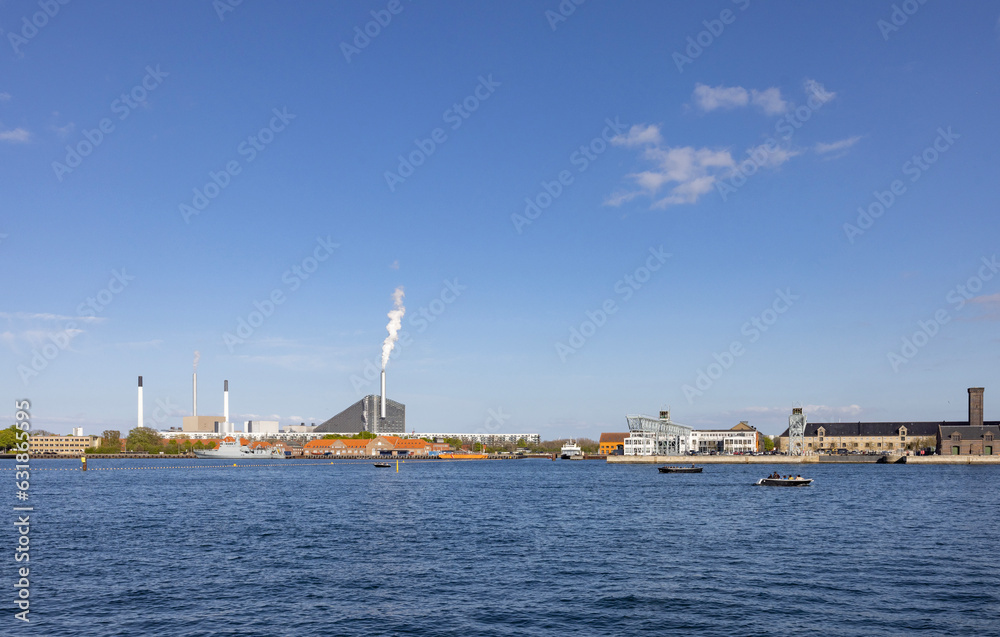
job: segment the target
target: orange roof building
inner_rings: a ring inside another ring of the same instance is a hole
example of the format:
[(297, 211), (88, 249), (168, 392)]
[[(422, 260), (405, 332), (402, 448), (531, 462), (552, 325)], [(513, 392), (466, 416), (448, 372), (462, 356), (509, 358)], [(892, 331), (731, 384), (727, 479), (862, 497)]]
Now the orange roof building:
[(599, 440), (599, 454), (611, 455), (624, 452), (624, 439), (630, 435), (628, 431), (623, 433), (602, 433)]

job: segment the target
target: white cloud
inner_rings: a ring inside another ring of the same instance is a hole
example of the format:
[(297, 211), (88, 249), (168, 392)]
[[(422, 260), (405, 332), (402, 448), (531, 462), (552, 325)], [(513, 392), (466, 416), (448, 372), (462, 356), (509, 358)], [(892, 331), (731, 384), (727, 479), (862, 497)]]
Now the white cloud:
[(0, 131), (0, 141), (4, 141), (12, 143), (24, 143), (29, 141), (31, 136), (30, 132), (20, 127), (12, 130)]
[(751, 159), (760, 168), (776, 168), (792, 158), (801, 154), (801, 152), (790, 148), (778, 147), (771, 149), (768, 148), (768, 144), (762, 144), (747, 150), (747, 157)]
[(9, 93), (5, 92), (0, 92), (0, 102), (6, 102), (10, 100), (11, 99), (11, 95)]
[(826, 154), (834, 152), (847, 150), (861, 140), (861, 136), (854, 136), (847, 138), (830, 143), (817, 143), (815, 146), (815, 152), (819, 154)]
[(763, 91), (751, 90), (751, 99), (752, 103), (762, 109), (765, 114), (770, 115), (776, 115), (781, 114), (787, 111), (788, 105), (786, 101), (782, 99), (779, 88), (773, 87)]
[(729, 109), (751, 105), (758, 107), (762, 112), (768, 115), (777, 115), (788, 111), (788, 103), (783, 99), (779, 88), (773, 87), (764, 90), (748, 89), (739, 86), (731, 87), (720, 86), (712, 87), (698, 83), (695, 88), (693, 95), (694, 102), (701, 110), (708, 112), (719, 109)]
[(698, 83), (695, 88), (693, 97), (697, 106), (707, 113), (720, 108), (732, 108), (746, 106), (749, 102), (749, 93), (744, 87), (726, 87), (722, 86), (712, 87)]
[(397, 270), (399, 269), (399, 261), (395, 259), (389, 266), (390, 269)]
[(646, 149), (643, 156), (657, 165), (654, 169), (628, 175), (640, 187), (638, 191), (617, 193), (606, 200), (605, 205), (617, 206), (642, 194), (655, 198), (663, 188), (670, 184), (676, 184), (665, 196), (657, 200), (653, 205), (661, 208), (673, 205), (694, 203), (704, 194), (710, 191), (723, 171), (730, 169), (735, 165), (730, 151), (688, 147), (665, 148), (655, 147)]
[(635, 125), (631, 127), (626, 135), (619, 135), (611, 139), (612, 144), (621, 146), (630, 147), (652, 144), (659, 144), (661, 141), (661, 134), (658, 126), (652, 124), (647, 126)]
[(836, 93), (834, 92), (827, 91), (824, 86), (815, 80), (811, 79), (806, 79), (804, 83), (804, 89), (810, 96), (815, 98), (820, 104), (824, 104), (830, 101), (836, 97)]

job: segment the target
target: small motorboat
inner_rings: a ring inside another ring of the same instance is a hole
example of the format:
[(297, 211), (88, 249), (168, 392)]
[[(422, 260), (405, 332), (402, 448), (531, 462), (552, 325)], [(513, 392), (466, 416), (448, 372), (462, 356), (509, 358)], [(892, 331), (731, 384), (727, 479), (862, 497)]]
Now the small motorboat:
[(809, 486), (814, 480), (798, 476), (793, 478), (770, 477), (761, 479), (755, 484), (759, 486), (795, 487)]
[(703, 471), (703, 467), (697, 467), (693, 465), (689, 467), (675, 466), (666, 466), (658, 467), (658, 471), (661, 473), (700, 473)]
[(378, 462), (374, 463), (374, 466), (380, 468), (390, 468), (391, 464), (390, 463), (382, 462)]

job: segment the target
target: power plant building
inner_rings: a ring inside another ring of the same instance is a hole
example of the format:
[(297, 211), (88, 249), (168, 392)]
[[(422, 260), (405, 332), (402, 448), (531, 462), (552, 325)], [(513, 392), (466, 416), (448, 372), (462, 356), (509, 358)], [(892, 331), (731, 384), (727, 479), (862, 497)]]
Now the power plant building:
[(360, 432), (366, 432), (380, 434), (405, 434), (405, 405), (389, 399), (385, 399), (385, 418), (381, 417), (381, 397), (374, 395), (368, 395), (315, 428), (314, 433), (356, 434)]

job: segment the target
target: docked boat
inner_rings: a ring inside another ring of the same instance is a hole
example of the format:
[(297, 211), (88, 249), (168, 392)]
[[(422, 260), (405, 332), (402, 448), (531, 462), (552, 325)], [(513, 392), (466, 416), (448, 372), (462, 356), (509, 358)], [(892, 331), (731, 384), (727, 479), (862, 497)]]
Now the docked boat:
[(813, 479), (803, 478), (800, 475), (793, 478), (778, 478), (770, 477), (760, 479), (756, 484), (760, 486), (793, 487), (809, 486), (813, 481)]
[(574, 440), (570, 440), (562, 446), (560, 450), (560, 458), (567, 460), (584, 460), (584, 454), (582, 448), (577, 445)]
[(474, 460), (487, 459), (489, 455), (481, 453), (471, 453), (449, 452), (443, 452), (437, 455), (439, 459), (459, 460)]
[(221, 459), (254, 460), (285, 459), (285, 452), (280, 448), (268, 445), (259, 445), (253, 448), (241, 444), (237, 439), (228, 436), (221, 441), (216, 449), (204, 450), (192, 450), (197, 457), (203, 459)]
[(658, 467), (658, 471), (661, 473), (700, 473), (703, 471), (703, 467), (697, 467), (693, 465), (689, 467), (673, 466), (666, 466)]
[(374, 463), (374, 466), (380, 468), (390, 468), (391, 464), (390, 463), (382, 462), (378, 462)]

